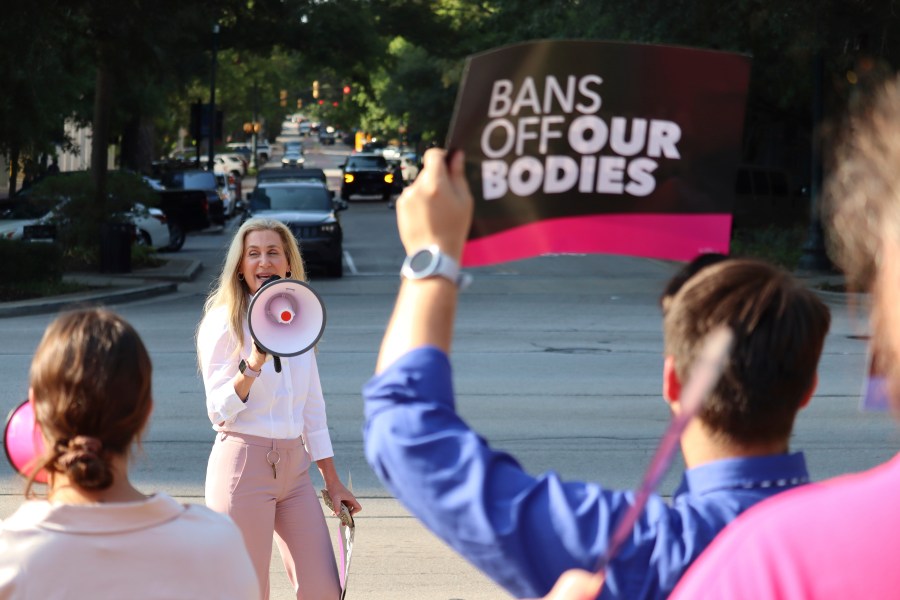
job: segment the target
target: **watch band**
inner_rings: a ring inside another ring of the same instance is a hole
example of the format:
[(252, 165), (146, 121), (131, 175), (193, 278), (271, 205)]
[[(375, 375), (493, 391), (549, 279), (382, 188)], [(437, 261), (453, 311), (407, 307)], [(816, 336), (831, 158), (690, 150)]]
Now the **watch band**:
[(256, 378), (261, 375), (261, 371), (258, 371), (251, 369), (244, 359), (241, 359), (239, 366), (239, 372), (249, 377)]
[(461, 272), (460, 267), (456, 260), (442, 251), (437, 245), (432, 245), (420, 249), (405, 258), (401, 271), (401, 276), (411, 280), (419, 280), (434, 277), (442, 277), (454, 283), (458, 288), (463, 289), (471, 282), (471, 276)]

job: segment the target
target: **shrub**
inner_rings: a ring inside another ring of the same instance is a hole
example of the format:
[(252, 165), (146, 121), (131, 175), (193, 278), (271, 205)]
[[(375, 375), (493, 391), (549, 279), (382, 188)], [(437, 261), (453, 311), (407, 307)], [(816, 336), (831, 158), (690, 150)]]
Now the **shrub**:
[(0, 240), (0, 282), (13, 285), (25, 282), (60, 282), (63, 272), (63, 254), (61, 246), (57, 243), (48, 243), (28, 242), (16, 240)]
[(31, 194), (33, 201), (54, 210), (52, 220), (57, 226), (57, 240), (66, 250), (67, 260), (96, 262), (99, 255), (98, 251), (102, 224), (109, 222), (124, 222), (129, 219), (125, 214), (137, 201), (149, 207), (159, 205), (159, 196), (144, 183), (140, 176), (130, 173), (113, 171), (108, 173), (106, 202), (101, 204), (96, 201), (95, 188), (90, 171), (68, 173), (46, 178), (35, 185)]

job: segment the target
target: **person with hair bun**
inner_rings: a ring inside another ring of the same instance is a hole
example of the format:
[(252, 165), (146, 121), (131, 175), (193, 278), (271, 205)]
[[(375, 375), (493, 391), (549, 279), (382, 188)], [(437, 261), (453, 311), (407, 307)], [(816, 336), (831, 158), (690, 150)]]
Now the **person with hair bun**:
[[(131, 446), (139, 443), (153, 408), (151, 385), (152, 365), (147, 351), (137, 332), (123, 318), (106, 309), (94, 308), (65, 313), (48, 325), (31, 364), (29, 396), (45, 447), (28, 482), (25, 503), (0, 526), (0, 598), (165, 598), (198, 599), (259, 598), (257, 579), (238, 527), (229, 519), (201, 505), (181, 504), (162, 492), (146, 496), (129, 482), (128, 467)], [(46, 497), (40, 499), (33, 489), (35, 475), (41, 469), (49, 475)]]

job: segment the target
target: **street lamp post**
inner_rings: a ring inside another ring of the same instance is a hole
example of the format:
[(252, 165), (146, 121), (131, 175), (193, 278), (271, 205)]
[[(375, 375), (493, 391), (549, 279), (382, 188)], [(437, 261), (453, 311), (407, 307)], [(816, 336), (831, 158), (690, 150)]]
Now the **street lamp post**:
[(259, 94), (258, 81), (254, 78), (254, 106), (252, 130), (252, 138), (251, 167), (254, 169), (258, 169), (258, 158), (257, 160), (258, 144), (259, 118), (258, 114), (259, 110)]
[(208, 168), (210, 172), (214, 172), (214, 145), (216, 132), (215, 128), (216, 122), (215, 78), (217, 59), (217, 39), (219, 31), (219, 25), (214, 23), (212, 31), (212, 56), (211, 69), (210, 92), (209, 120), (208, 163)]

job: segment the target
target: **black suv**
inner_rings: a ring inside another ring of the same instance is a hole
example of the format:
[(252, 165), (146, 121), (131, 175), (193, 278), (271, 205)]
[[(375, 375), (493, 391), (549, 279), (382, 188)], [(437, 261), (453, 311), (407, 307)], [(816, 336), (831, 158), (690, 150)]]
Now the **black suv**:
[(287, 225), (297, 239), (305, 265), (309, 268), (321, 267), (330, 276), (339, 277), (343, 276), (343, 232), (337, 212), (347, 208), (346, 202), (334, 199), (334, 194), (318, 179), (309, 178), (304, 180), (285, 180), (273, 179), (260, 181), (249, 197), (249, 208), (244, 218), (260, 217), (278, 220)]
[(394, 186), (395, 174), (384, 157), (380, 154), (363, 152), (349, 155), (343, 167), (343, 175), (341, 191), (341, 198), (347, 200), (354, 195), (380, 195), (384, 201), (390, 200)]

